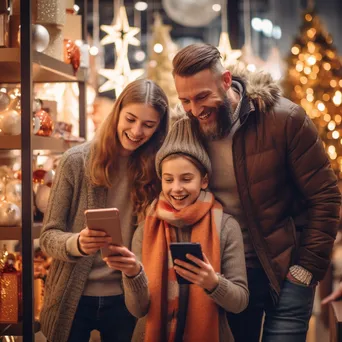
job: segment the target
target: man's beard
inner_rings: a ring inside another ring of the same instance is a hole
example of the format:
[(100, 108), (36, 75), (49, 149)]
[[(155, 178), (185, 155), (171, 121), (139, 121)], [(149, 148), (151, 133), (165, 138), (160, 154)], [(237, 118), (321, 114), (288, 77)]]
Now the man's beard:
[(198, 118), (194, 117), (190, 111), (186, 114), (193, 120), (197, 120), (199, 129), (204, 138), (209, 141), (219, 140), (226, 136), (231, 129), (232, 125), (231, 117), (232, 119), (233, 110), (230, 102), (225, 92), (222, 96), (222, 102), (217, 108), (213, 108), (216, 112), (216, 120), (209, 124), (205, 124), (201, 125)]

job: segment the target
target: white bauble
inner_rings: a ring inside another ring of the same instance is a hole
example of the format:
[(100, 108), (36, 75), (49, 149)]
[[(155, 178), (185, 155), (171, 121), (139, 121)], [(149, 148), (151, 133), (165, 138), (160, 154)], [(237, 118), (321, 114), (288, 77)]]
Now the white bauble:
[(48, 200), (50, 195), (51, 189), (49, 186), (45, 185), (40, 185), (38, 188), (35, 199), (36, 207), (44, 214), (47, 208)]
[(16, 226), (20, 224), (21, 218), (21, 212), (19, 208), (16, 204), (5, 201), (1, 202), (0, 203), (0, 226)]
[(38, 24), (34, 24), (33, 26), (32, 24), (32, 45), (33, 49), (39, 52), (42, 52), (48, 47), (50, 39), (49, 33), (47, 29), (43, 26)]
[(21, 206), (22, 188), (21, 181), (19, 180), (12, 180), (8, 182), (6, 186), (6, 200), (15, 204), (19, 206), (20, 207)]
[(8, 135), (19, 135), (21, 132), (21, 117), (19, 113), (17, 111), (13, 110), (6, 110), (0, 113), (0, 130), (3, 134)]

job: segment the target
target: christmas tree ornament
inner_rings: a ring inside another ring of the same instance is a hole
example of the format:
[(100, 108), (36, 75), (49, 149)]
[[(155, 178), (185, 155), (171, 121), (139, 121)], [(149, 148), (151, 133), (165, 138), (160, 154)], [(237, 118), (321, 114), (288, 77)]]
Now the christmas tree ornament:
[(72, 40), (68, 39), (64, 39), (64, 62), (73, 66), (74, 72), (75, 72), (79, 69), (80, 65), (80, 49)]
[(44, 178), (47, 173), (47, 171), (41, 166), (39, 167), (33, 171), (33, 183), (43, 184), (44, 182)]
[(50, 38), (48, 30), (43, 26), (37, 24), (33, 24), (32, 27), (32, 45), (33, 49), (39, 52), (44, 52), (42, 51), (46, 50), (49, 45)]
[(21, 206), (22, 192), (22, 187), (21, 182), (20, 180), (12, 179), (14, 180), (9, 180), (6, 185), (6, 193), (5, 193), (7, 201), (15, 204), (19, 206), (20, 207)]
[(6, 110), (0, 113), (0, 134), (11, 135), (19, 135), (21, 132), (21, 117), (19, 113), (17, 111), (13, 110)]
[(48, 203), (49, 195), (50, 197), (51, 187), (48, 186), (44, 184), (45, 185), (39, 185), (36, 195), (35, 199), (36, 207), (43, 213), (45, 213)]
[(39, 128), (37, 132), (35, 126), (35, 131), (36, 131), (35, 135), (47, 137), (52, 135), (51, 134), (53, 133), (54, 125), (53, 121), (50, 116), (46, 111), (42, 110), (36, 112), (34, 116), (37, 120), (38, 117), (39, 121)]
[(0, 112), (5, 110), (8, 107), (10, 103), (10, 99), (7, 93), (1, 92), (0, 93)]
[(20, 224), (21, 218), (21, 213), (20, 209), (16, 204), (5, 201), (1, 201), (3, 202), (0, 202), (0, 226), (17, 226)]

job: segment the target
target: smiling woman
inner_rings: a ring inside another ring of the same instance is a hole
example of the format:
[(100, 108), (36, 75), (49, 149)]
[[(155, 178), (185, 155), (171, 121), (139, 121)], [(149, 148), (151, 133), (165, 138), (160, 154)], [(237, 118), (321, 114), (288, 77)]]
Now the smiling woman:
[[(160, 193), (160, 187), (154, 167), (155, 156), (166, 135), (168, 123), (168, 100), (162, 89), (150, 80), (138, 80), (128, 85), (117, 99), (112, 110), (97, 131), (93, 141), (71, 149), (65, 153), (60, 162), (50, 197), (40, 241), (42, 249), (54, 258), (47, 278), (44, 303), (40, 318), (43, 332), (49, 341), (70, 342), (88, 341), (92, 329), (100, 330), (102, 341), (130, 342), (135, 322), (133, 317), (127, 310), (122, 285), (122, 274), (133, 277), (140, 271), (141, 267), (134, 254), (129, 250), (137, 219), (144, 217), (146, 206)], [(108, 246), (113, 241), (104, 231), (89, 229), (86, 225), (84, 212), (88, 209), (109, 208), (118, 208), (120, 215), (120, 222), (123, 245), (119, 247), (120, 260), (113, 269), (109, 268), (101, 257), (100, 248)]]
[(129, 155), (152, 137), (158, 126), (160, 121), (160, 116), (157, 110), (154, 109), (151, 105), (147, 104), (132, 103), (124, 107), (120, 112), (120, 113), (117, 131), (118, 136), (121, 146), (120, 155)]

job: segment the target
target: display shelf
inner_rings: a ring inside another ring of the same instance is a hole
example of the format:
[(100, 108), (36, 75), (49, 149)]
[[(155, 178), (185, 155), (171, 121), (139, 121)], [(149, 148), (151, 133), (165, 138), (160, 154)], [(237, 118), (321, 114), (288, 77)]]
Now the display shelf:
[[(51, 137), (44, 137), (33, 135), (32, 138), (32, 146), (33, 150), (51, 150), (55, 152), (63, 152), (72, 147), (80, 143), (77, 142), (68, 142), (62, 139)], [(12, 135), (14, 136), (6, 135), (0, 135), (0, 150), (10, 150), (17, 149), (17, 150), (21, 149), (21, 135)]]
[[(36, 51), (32, 51), (32, 57), (33, 61), (32, 66), (32, 78), (33, 82), (83, 82), (85, 79), (85, 70), (81, 67), (75, 74), (72, 65), (68, 64), (42, 53)], [(20, 83), (20, 48), (1, 48), (0, 53), (0, 59), (1, 81), (3, 83)]]
[[(0, 226), (0, 240), (21, 240), (22, 234), (22, 227), (18, 226), (4, 227), (6, 226)], [(38, 223), (34, 223), (33, 225), (32, 234), (32, 238), (34, 239), (38, 239), (40, 235), (40, 232), (42, 227), (42, 223), (40, 222)]]
[[(22, 322), (18, 322), (20, 323), (0, 323), (0, 337), (3, 336), (21, 336), (23, 335)], [(35, 321), (34, 326), (34, 332), (38, 332), (40, 329), (40, 323), (37, 321)]]

